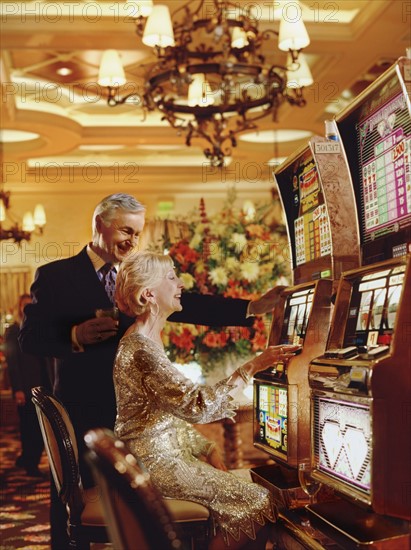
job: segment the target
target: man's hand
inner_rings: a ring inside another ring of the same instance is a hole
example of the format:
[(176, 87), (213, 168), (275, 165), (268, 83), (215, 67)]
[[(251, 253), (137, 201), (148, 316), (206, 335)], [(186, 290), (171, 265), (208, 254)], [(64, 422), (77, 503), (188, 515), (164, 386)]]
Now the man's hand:
[(118, 321), (108, 317), (103, 317), (97, 318), (90, 319), (76, 326), (76, 337), (78, 342), (81, 346), (99, 343), (108, 339), (117, 334), (118, 328)]
[(269, 312), (273, 310), (280, 300), (283, 292), (286, 287), (280, 285), (273, 288), (268, 291), (258, 299), (250, 302), (249, 309), (249, 313), (254, 315), (258, 315), (263, 314)]

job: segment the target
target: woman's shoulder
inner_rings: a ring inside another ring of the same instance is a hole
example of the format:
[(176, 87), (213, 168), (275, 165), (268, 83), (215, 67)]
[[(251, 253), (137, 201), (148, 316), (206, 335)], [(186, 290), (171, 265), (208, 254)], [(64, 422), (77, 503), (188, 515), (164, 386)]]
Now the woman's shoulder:
[(152, 351), (158, 353), (159, 351), (163, 351), (158, 344), (148, 337), (140, 333), (134, 332), (129, 332), (124, 335), (121, 340), (120, 345), (127, 348), (136, 348), (140, 350), (146, 350), (150, 353)]

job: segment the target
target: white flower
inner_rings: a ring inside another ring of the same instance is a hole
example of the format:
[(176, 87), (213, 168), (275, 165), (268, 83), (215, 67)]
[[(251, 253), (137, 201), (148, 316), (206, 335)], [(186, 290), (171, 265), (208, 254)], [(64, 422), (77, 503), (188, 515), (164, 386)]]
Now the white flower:
[(195, 249), (199, 248), (198, 247), (201, 243), (203, 239), (203, 238), (202, 234), (198, 233), (195, 233), (192, 238), (189, 244), (190, 248)]
[(238, 233), (233, 233), (230, 244), (233, 248), (235, 248), (236, 252), (241, 253), (241, 252), (247, 244), (247, 239), (245, 235), (246, 234)]
[(290, 282), (289, 278), (288, 278), (285, 276), (281, 276), (277, 279), (276, 284), (277, 285), (286, 286), (290, 286), (291, 283)]
[(225, 235), (227, 229), (227, 225), (225, 224), (214, 223), (210, 224), (210, 231), (213, 236), (217, 237), (221, 237)]
[(195, 279), (194, 278), (191, 274), (187, 273), (181, 273), (179, 276), (184, 286), (185, 291), (186, 290), (189, 290), (193, 288), (195, 283)]
[(254, 262), (246, 262), (240, 266), (242, 277), (250, 282), (256, 281), (258, 279), (260, 270), (258, 263)]
[(228, 282), (228, 279), (226, 271), (223, 267), (218, 267), (212, 270), (211, 270), (209, 275), (211, 280), (212, 284), (222, 286), (226, 286)]
[(226, 269), (231, 272), (235, 271), (239, 266), (239, 262), (237, 258), (232, 256), (226, 258), (225, 263)]
[(204, 230), (206, 227), (206, 225), (202, 223), (198, 223), (194, 230), (196, 234), (200, 234), (202, 238), (204, 234)]

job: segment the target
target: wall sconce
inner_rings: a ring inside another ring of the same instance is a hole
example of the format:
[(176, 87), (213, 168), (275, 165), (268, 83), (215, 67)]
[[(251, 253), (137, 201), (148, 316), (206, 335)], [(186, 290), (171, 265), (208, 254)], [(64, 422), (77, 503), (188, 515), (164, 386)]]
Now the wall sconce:
[[(10, 211), (10, 192), (0, 191), (0, 240), (13, 240), (19, 244), (23, 239), (29, 241), (33, 233), (43, 234), (43, 229), (46, 223), (46, 216), (44, 208), (41, 204), (37, 204), (34, 210), (34, 213), (28, 212), (24, 213), (22, 224), (15, 220)], [(5, 221), (11, 221), (11, 226), (7, 228), (3, 226)]]

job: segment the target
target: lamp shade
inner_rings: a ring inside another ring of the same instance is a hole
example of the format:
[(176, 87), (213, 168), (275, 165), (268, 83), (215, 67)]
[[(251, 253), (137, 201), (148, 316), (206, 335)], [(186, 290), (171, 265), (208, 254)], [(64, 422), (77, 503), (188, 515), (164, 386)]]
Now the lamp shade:
[(33, 218), (33, 216), (30, 212), (26, 212), (23, 217), (22, 227), (23, 231), (30, 232), (34, 231), (35, 230), (35, 226)]
[(211, 88), (205, 77), (202, 73), (192, 75), (193, 79), (189, 86), (188, 91), (188, 105), (192, 107), (196, 106), (205, 107), (213, 104), (214, 102), (213, 98), (211, 94)]
[(234, 27), (233, 31), (232, 32), (232, 36), (231, 47), (234, 48), (238, 48), (240, 49), (246, 47), (249, 43), (246, 32), (243, 29), (239, 27)]
[(303, 53), (299, 53), (297, 61), (293, 62), (292, 58), (290, 53), (288, 57), (287, 67), (291, 67), (287, 72), (287, 87), (292, 88), (296, 88), (307, 87), (312, 85), (314, 81), (309, 67), (305, 57)]
[(111, 49), (109, 50), (105, 50), (102, 56), (99, 71), (98, 83), (102, 86), (112, 87), (112, 88), (124, 85), (126, 81), (124, 70), (118, 52), (115, 50)]
[(0, 222), (2, 222), (6, 220), (6, 209), (3, 201), (1, 198), (0, 203)]
[(279, 33), (278, 46), (280, 50), (285, 51), (302, 49), (309, 46), (310, 40), (303, 21), (300, 17), (293, 20), (287, 20), (281, 19), (279, 29)]
[(173, 28), (170, 13), (167, 5), (154, 5), (151, 13), (147, 20), (142, 40), (145, 45), (152, 47), (159, 47), (164, 48), (175, 45)]
[(127, 11), (128, 15), (133, 18), (142, 17), (148, 17), (151, 13), (153, 6), (153, 0), (127, 0), (126, 5), (131, 7)]
[(46, 223), (46, 214), (44, 208), (42, 204), (38, 204), (35, 206), (34, 213), (34, 224), (39, 227), (43, 227)]

